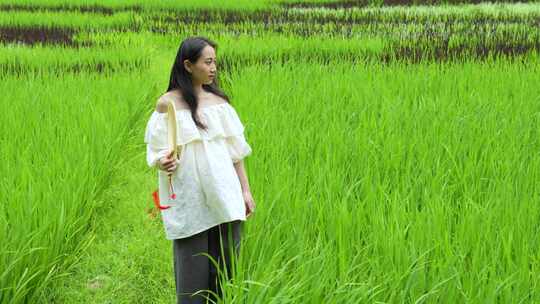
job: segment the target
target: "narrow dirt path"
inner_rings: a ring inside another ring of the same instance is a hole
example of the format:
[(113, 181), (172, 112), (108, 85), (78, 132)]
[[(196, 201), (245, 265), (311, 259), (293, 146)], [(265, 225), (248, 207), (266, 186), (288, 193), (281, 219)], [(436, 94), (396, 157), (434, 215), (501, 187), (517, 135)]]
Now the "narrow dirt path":
[(111, 185), (104, 196), (106, 200), (105, 205), (110, 206), (107, 210), (102, 210), (93, 224), (95, 231), (88, 236), (94, 238), (93, 243), (82, 257), (80, 261), (63, 281), (53, 288), (55, 294), (51, 294), (50, 303), (173, 303), (175, 299), (174, 283), (172, 263), (172, 248), (170, 242), (165, 239), (160, 217), (153, 205), (151, 193), (157, 186), (157, 172), (146, 166), (144, 148), (141, 137), (130, 140), (131, 144), (126, 151), (127, 159), (116, 165), (117, 169)]

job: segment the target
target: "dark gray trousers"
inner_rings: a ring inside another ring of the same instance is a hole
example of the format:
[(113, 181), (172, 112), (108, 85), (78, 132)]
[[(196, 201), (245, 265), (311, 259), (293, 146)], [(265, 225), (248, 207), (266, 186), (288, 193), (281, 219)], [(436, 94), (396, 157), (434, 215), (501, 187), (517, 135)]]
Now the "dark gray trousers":
[[(218, 274), (218, 270), (209, 258), (201, 253), (205, 253), (213, 257), (218, 264), (223, 277), (227, 271), (227, 278), (231, 278), (231, 253), (237, 257), (240, 246), (243, 222), (239, 220), (218, 225), (192, 236), (185, 238), (173, 240), (174, 271), (175, 277), (177, 300), (177, 304), (195, 304), (213, 303), (206, 300), (208, 298), (217, 304), (217, 298), (206, 290), (214, 291), (220, 298), (222, 294)], [(198, 291), (201, 291), (196, 295), (191, 295)]]

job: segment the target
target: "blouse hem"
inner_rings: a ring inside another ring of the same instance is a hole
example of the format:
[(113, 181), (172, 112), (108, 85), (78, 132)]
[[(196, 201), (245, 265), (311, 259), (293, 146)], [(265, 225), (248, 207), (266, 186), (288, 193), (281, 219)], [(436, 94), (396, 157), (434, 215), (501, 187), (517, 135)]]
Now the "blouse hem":
[(221, 224), (238, 220), (245, 221), (248, 219), (245, 217), (238, 217), (228, 220), (219, 222), (210, 226), (211, 227), (204, 228), (197, 230), (194, 231), (196, 232), (191, 232), (190, 234), (186, 235), (172, 236), (168, 235), (167, 234), (166, 239), (170, 240), (186, 238), (197, 234), (210, 229), (216, 226)]

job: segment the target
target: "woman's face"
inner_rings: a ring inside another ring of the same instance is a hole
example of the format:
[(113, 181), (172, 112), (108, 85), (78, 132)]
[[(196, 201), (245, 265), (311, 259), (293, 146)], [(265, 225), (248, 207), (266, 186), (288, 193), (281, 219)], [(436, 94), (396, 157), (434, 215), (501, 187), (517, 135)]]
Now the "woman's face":
[(194, 84), (211, 84), (214, 80), (217, 72), (216, 65), (216, 57), (214, 48), (207, 44), (202, 50), (201, 55), (197, 61), (193, 64), (187, 60), (184, 61), (185, 68), (190, 72), (192, 76), (192, 80)]

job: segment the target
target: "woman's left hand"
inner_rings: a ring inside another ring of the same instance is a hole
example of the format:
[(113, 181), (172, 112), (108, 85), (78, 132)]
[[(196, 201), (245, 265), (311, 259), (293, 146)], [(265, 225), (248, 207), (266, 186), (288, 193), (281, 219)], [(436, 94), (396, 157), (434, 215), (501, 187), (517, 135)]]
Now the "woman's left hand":
[(250, 191), (243, 191), (243, 196), (246, 208), (246, 217), (248, 217), (253, 213), (255, 212), (255, 204), (251, 194)]

